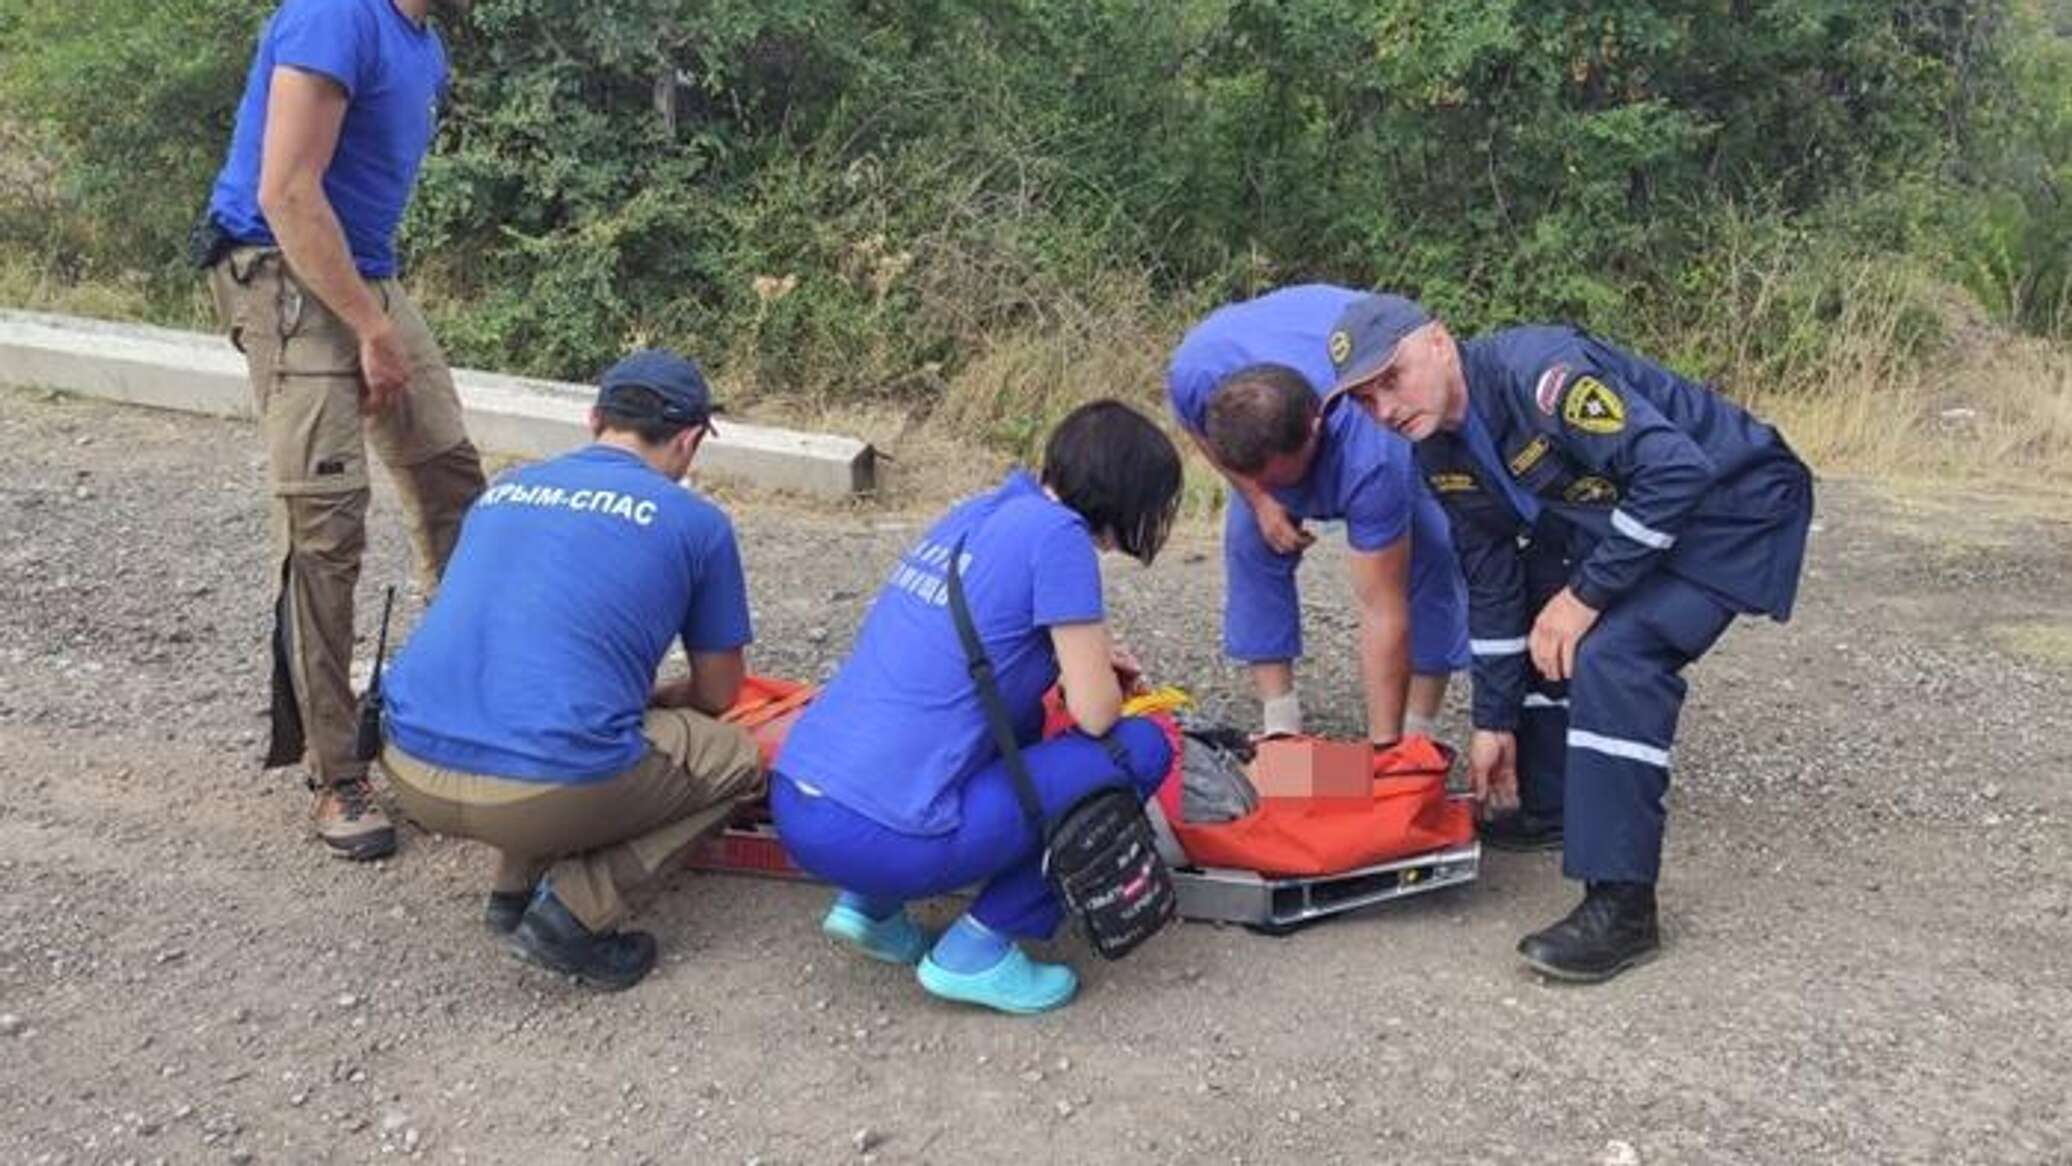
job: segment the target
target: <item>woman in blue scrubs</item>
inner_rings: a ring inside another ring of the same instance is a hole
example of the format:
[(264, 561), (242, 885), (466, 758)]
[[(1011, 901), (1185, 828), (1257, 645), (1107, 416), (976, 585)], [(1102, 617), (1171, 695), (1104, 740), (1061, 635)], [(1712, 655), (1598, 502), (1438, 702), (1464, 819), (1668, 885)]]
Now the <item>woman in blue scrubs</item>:
[[(957, 505), (901, 556), (863, 625), (850, 656), (790, 733), (773, 769), (772, 807), (779, 834), (798, 865), (841, 888), (822, 925), (827, 934), (878, 960), (916, 965), (920, 984), (937, 996), (1019, 1014), (1044, 1012), (1070, 1001), (1078, 982), (1071, 967), (1032, 961), (1018, 943), (1052, 936), (1062, 910), (1040, 869), (1041, 840), (1026, 822), (990, 731), (949, 606), (946, 568), (958, 547), (965, 594), (1045, 810), (1053, 819), (1096, 789), (1127, 782), (1148, 798), (1171, 764), (1169, 745), (1155, 724), (1119, 715), (1124, 698), (1117, 672), (1135, 667), (1116, 645), (1106, 623), (1097, 553), (1116, 550), (1148, 564), (1164, 543), (1177, 510), (1182, 466), (1172, 442), (1146, 417), (1117, 402), (1100, 400), (1065, 417), (1048, 440), (1040, 479), (1016, 470), (998, 488)], [(904, 909), (907, 901), (980, 885), (969, 910), (932, 943)], [(1059, 681), (1079, 731), (1041, 742), (1044, 693)], [(1121, 763), (1095, 738), (1111, 734), (1123, 746)]]

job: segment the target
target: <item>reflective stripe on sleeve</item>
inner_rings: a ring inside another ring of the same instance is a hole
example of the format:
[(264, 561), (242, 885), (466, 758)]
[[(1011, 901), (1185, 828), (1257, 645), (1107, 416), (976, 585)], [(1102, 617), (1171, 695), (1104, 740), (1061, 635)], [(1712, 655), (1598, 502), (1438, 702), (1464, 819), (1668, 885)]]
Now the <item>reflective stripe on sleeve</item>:
[(1614, 509), (1610, 516), (1611, 526), (1619, 534), (1657, 550), (1667, 550), (1675, 544), (1676, 536), (1655, 530), (1641, 523), (1622, 510)]

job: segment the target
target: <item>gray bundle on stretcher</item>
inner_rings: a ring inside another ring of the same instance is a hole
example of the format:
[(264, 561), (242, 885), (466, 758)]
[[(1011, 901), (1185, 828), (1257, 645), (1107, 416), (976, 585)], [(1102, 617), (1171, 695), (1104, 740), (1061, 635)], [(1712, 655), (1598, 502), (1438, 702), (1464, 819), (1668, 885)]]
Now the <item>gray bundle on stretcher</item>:
[(1182, 735), (1182, 820), (1195, 824), (1233, 821), (1254, 811), (1259, 803), (1259, 797), (1244, 769), (1255, 753), (1247, 735), (1238, 729), (1184, 713), (1175, 716)]

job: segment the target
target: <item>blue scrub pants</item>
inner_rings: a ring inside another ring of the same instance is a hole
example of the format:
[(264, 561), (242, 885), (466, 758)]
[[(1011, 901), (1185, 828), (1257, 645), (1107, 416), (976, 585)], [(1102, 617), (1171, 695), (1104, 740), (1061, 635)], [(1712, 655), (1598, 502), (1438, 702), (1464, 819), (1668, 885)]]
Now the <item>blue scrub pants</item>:
[[(1250, 505), (1232, 489), (1226, 500), (1224, 643), (1229, 658), (1252, 664), (1293, 661), (1304, 655), (1296, 572), (1303, 556), (1278, 554), (1264, 540)], [(1436, 502), (1422, 494), (1413, 505), (1411, 528), (1410, 608), (1412, 669), (1420, 675), (1446, 675), (1470, 664), (1466, 590), (1453, 553), (1446, 515)]]
[[(1665, 571), (1657, 571), (1607, 610), (1580, 643), (1564, 709), (1555, 689), (1534, 677), (1520, 721), (1521, 802), (1536, 813), (1561, 812), (1564, 835), (1564, 875), (1584, 881), (1656, 882), (1659, 876), (1672, 745), (1687, 686), (1679, 672), (1713, 645), (1736, 614), (1714, 592)], [(1558, 787), (1548, 776), (1560, 773)]]
[[(1026, 821), (1005, 764), (997, 759), (964, 782), (958, 827), (945, 834), (918, 835), (892, 830), (828, 797), (811, 795), (780, 773), (771, 784), (771, 809), (782, 842), (799, 867), (841, 888), (871, 899), (902, 902), (944, 894), (984, 883), (968, 912), (989, 929), (1019, 940), (1043, 940), (1055, 933), (1063, 911), (1041, 869), (1042, 843)], [(1151, 721), (1129, 717), (1112, 731), (1128, 755), (1128, 773), (1122, 773), (1101, 743), (1075, 732), (1023, 749), (1022, 754), (1044, 809), (1053, 820), (1095, 790), (1128, 783), (1145, 799), (1155, 793), (1170, 769), (1172, 752), (1164, 732)]]

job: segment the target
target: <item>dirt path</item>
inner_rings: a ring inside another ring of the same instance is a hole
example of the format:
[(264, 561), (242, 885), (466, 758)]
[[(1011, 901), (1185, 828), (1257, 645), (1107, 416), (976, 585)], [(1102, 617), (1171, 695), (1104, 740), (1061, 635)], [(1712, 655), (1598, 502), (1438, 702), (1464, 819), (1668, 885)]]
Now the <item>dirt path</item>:
[[(1929, 523), (1864, 488), (1828, 486), (1802, 613), (1789, 628), (1745, 624), (1696, 669), (1682, 737), (1664, 901), (1670, 949), (1658, 963), (1598, 990), (1550, 987), (1518, 968), (1510, 945), (1569, 905), (1554, 857), (1492, 856), (1478, 885), (1278, 940), (1198, 924), (1177, 929), (1120, 966), (1081, 961), (1088, 991), (1072, 1008), (1032, 1022), (981, 1015), (928, 1000), (899, 972), (841, 956), (817, 936), (817, 888), (681, 874), (643, 902), (669, 963), (636, 992), (600, 999), (508, 961), (477, 930), (485, 852), (412, 832), (396, 862), (358, 868), (324, 859), (304, 833), (305, 800), (286, 774), (259, 774), (264, 594), (256, 446), (244, 426), (20, 395), (0, 398), (0, 1162), (452, 1161), (751, 1162), (2020, 1161), (2072, 1161), (2072, 672), (2045, 651), (2072, 618), (2072, 526), (1956, 510)], [(757, 604), (760, 668), (812, 676), (835, 660), (916, 515), (809, 512), (764, 501), (736, 503)], [(1215, 654), (1219, 564), (1211, 539), (1192, 536), (1152, 570), (1117, 569), (1109, 586), (1119, 620), (1156, 676), (1193, 679), (1214, 706), (1242, 692)], [(1350, 619), (1331, 565), (1312, 566), (1310, 701), (1351, 728)], [(380, 498), (365, 593), (407, 574), (391, 499)]]

